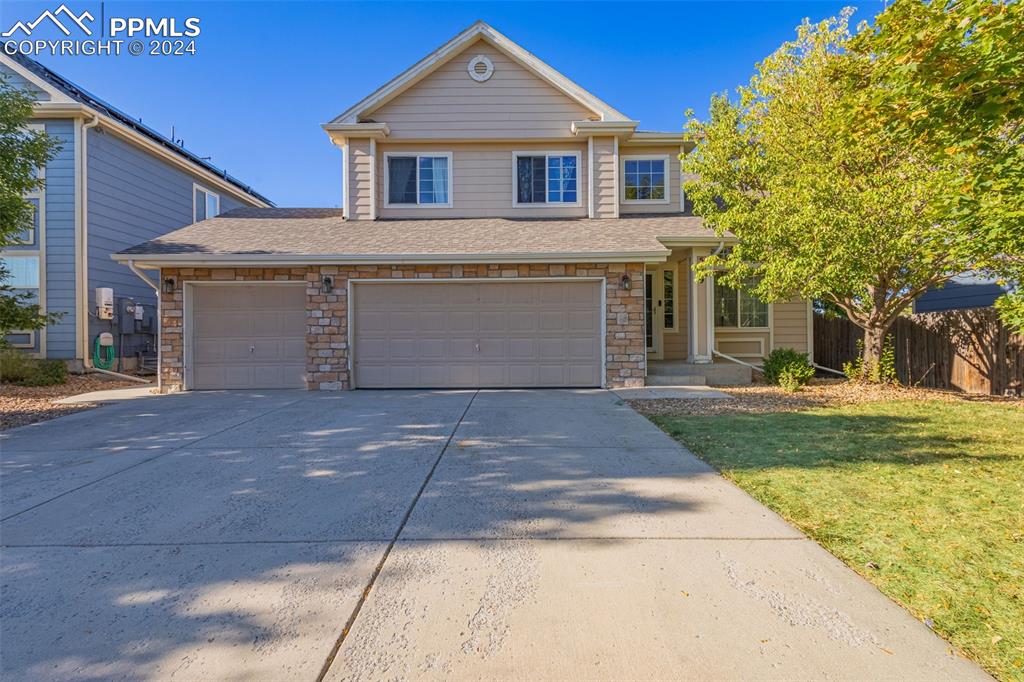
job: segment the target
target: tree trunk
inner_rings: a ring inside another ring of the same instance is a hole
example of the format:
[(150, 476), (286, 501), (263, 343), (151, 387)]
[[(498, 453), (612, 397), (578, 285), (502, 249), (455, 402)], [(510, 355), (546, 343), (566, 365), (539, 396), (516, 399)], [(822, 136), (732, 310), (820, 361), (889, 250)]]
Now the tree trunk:
[(882, 358), (885, 348), (887, 335), (892, 323), (884, 324), (870, 322), (864, 326), (864, 340), (860, 371), (860, 378), (865, 381), (885, 383), (895, 381), (895, 367), (883, 365)]
[(872, 326), (869, 324), (864, 327), (864, 338), (862, 360), (865, 368), (877, 366), (881, 358), (885, 343), (885, 337), (888, 330), (888, 326)]

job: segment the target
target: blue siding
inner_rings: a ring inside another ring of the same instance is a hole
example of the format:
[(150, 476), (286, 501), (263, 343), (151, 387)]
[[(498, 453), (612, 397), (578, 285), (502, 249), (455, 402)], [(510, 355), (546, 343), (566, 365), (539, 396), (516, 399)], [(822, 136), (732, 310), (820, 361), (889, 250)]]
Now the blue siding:
[(65, 313), (61, 320), (47, 329), (47, 355), (52, 358), (75, 359), (76, 298), (75, 293), (75, 207), (74, 124), (71, 120), (43, 121), (47, 134), (60, 140), (62, 147), (47, 165), (45, 195), (46, 302), (48, 311)]
[[(113, 253), (191, 224), (193, 217), (193, 183), (204, 185), (201, 179), (103, 130), (102, 126), (88, 132), (87, 151), (88, 158), (89, 294), (90, 305), (97, 287), (113, 287), (115, 299), (130, 297), (147, 306), (156, 306), (156, 298), (153, 290), (127, 268), (110, 259)], [(110, 322), (92, 318), (90, 322), (90, 342), (100, 331), (114, 331)], [(221, 194), (221, 212), (247, 205)], [(140, 341), (126, 338), (126, 356), (131, 356), (135, 349), (128, 344)]]
[(955, 282), (950, 282), (943, 287), (927, 291), (914, 302), (914, 312), (919, 313), (992, 306), (996, 298), (1004, 294), (1004, 289), (997, 284), (990, 283), (963, 284)]
[(48, 101), (51, 99), (49, 94), (37, 88), (21, 76), (2, 64), (0, 64), (0, 73), (4, 74), (7, 78), (7, 82), (14, 87), (25, 90), (34, 95), (37, 100), (42, 101)]

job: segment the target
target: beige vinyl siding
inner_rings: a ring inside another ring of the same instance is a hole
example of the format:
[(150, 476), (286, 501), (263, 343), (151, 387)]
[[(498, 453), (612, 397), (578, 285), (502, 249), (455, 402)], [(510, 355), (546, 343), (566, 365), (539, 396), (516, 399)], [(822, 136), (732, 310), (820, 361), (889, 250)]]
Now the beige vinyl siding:
[(679, 146), (649, 146), (637, 147), (620, 145), (619, 152), (620, 159), (619, 164), (620, 178), (624, 159), (630, 156), (661, 156), (665, 155), (669, 156), (666, 171), (666, 188), (669, 199), (669, 203), (631, 204), (621, 203), (624, 195), (624, 184), (620, 182), (619, 193), (620, 215), (632, 215), (652, 213), (675, 213), (680, 212), (680, 195), (681, 189), (680, 166), (678, 158), (680, 151)]
[(773, 340), (774, 348), (787, 347), (802, 352), (808, 352), (808, 302), (803, 300), (795, 299), (789, 302), (773, 304)]
[[(435, 71), (394, 99), (363, 115), (361, 119), (386, 122), (391, 130), (390, 139), (448, 139), (492, 137), (532, 139), (558, 137), (572, 138), (571, 121), (600, 118), (596, 114), (547, 83), (486, 42), (480, 40), (468, 47)], [(477, 55), (487, 56), (494, 65), (493, 75), (487, 81), (478, 82), (470, 78), (467, 69), (469, 61)]]
[(770, 333), (766, 330), (735, 328), (715, 328), (715, 349), (720, 352), (734, 357), (757, 363), (769, 353)]
[(676, 315), (678, 332), (665, 331), (663, 335), (663, 359), (668, 360), (687, 360), (689, 353), (689, 335), (688, 331), (689, 313), (689, 250), (674, 250), (669, 260), (677, 264), (678, 276), (676, 287), (678, 301)]
[[(574, 140), (557, 143), (443, 143), (377, 144), (377, 192), (378, 216), (384, 218), (515, 217), (587, 217), (587, 147), (585, 142)], [(452, 152), (452, 208), (410, 207), (397, 207), (385, 208), (385, 152)], [(513, 207), (513, 194), (515, 190), (513, 168), (513, 154), (517, 152), (555, 152), (578, 153), (580, 160), (577, 183), (581, 206), (538, 205)]]
[(349, 140), (348, 161), (349, 167), (346, 171), (348, 185), (349, 209), (349, 218), (355, 220), (368, 220), (373, 218), (372, 211), (371, 174), (371, 142), (367, 139)]
[(595, 170), (593, 179), (594, 195), (594, 218), (611, 218), (616, 217), (616, 209), (617, 203), (615, 181), (616, 183), (617, 165), (614, 137), (594, 137), (593, 142), (593, 157)]

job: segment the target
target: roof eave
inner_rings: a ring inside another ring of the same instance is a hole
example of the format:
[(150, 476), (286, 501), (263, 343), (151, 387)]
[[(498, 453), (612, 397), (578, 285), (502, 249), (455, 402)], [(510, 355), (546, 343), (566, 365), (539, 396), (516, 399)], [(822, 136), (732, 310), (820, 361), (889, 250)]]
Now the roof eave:
[(405, 264), (410, 265), (444, 264), (533, 263), (558, 263), (581, 262), (585, 263), (664, 262), (670, 253), (667, 248), (655, 251), (598, 252), (506, 253), (418, 254), (240, 254), (234, 253), (212, 254), (183, 253), (179, 254), (139, 253), (111, 253), (112, 260), (125, 264), (132, 262), (141, 267), (254, 267), (349, 264), (372, 265)]

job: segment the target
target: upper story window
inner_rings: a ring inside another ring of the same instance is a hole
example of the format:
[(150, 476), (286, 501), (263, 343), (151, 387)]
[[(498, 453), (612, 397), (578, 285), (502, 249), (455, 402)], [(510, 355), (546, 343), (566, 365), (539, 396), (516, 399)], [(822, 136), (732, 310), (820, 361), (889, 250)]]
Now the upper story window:
[(622, 169), (623, 203), (669, 203), (667, 179), (668, 156), (625, 156), (623, 162)]
[[(715, 282), (714, 287), (714, 302), (715, 326), (725, 328), (765, 328), (769, 327), (768, 312), (768, 304), (755, 296), (741, 289), (734, 289)], [(751, 279), (744, 283), (746, 287), (753, 287), (757, 284), (757, 279)]]
[(434, 152), (432, 153), (389, 153), (385, 154), (386, 164), (386, 186), (385, 193), (387, 206), (415, 206), (445, 208), (451, 207), (451, 168), (452, 154)]
[(577, 153), (567, 154), (556, 153), (542, 154), (520, 153), (514, 153), (516, 183), (514, 201), (514, 205), (529, 205), (562, 204), (581, 205), (578, 189), (578, 170), (581, 156)]
[(220, 196), (217, 194), (198, 185), (194, 185), (194, 222), (198, 222), (219, 215), (220, 211)]

